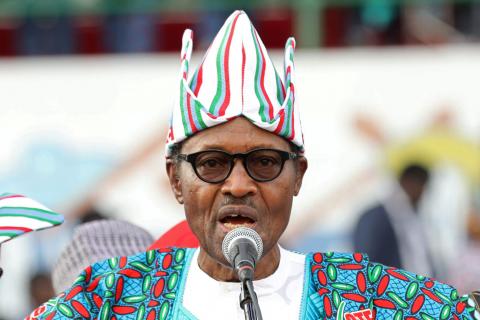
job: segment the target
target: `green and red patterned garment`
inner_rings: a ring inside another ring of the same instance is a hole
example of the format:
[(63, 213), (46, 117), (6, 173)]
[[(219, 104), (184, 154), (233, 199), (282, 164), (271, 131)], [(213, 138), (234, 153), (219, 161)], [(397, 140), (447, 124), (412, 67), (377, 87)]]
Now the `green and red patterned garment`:
[[(371, 262), (362, 254), (315, 253), (307, 255), (302, 299), (299, 319), (413, 319), (476, 319), (474, 307), (469, 305), (468, 297), (459, 297), (455, 289), (439, 282), (398, 269)], [(136, 319), (196, 319), (182, 304), (185, 282), (193, 254), (195, 249), (170, 248), (155, 250), (129, 257), (112, 258), (88, 267), (78, 278), (70, 289), (36, 309), (27, 319), (115, 319), (119, 320)]]

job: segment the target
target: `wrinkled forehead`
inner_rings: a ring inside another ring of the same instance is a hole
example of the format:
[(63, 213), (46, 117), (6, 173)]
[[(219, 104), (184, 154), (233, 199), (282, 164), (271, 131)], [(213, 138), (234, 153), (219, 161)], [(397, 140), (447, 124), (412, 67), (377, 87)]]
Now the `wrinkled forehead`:
[(243, 117), (239, 117), (228, 122), (205, 130), (197, 133), (183, 142), (182, 149), (182, 153), (190, 153), (210, 149), (224, 150), (231, 153), (246, 152), (260, 148), (270, 148), (288, 151), (291, 151), (290, 143), (285, 139), (266, 130), (259, 128)]

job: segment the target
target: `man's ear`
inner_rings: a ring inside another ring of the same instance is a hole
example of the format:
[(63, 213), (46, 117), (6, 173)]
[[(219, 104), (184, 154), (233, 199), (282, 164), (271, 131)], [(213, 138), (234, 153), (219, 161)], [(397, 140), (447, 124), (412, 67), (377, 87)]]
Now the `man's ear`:
[(181, 182), (178, 173), (178, 168), (176, 162), (171, 159), (166, 158), (166, 169), (170, 184), (170, 185), (175, 197), (180, 204), (183, 204), (184, 200), (183, 199), (183, 195), (181, 186)]
[(297, 160), (296, 176), (295, 180), (295, 184), (294, 195), (297, 196), (301, 188), (304, 175), (308, 167), (308, 162), (306, 158), (304, 157), (299, 157)]

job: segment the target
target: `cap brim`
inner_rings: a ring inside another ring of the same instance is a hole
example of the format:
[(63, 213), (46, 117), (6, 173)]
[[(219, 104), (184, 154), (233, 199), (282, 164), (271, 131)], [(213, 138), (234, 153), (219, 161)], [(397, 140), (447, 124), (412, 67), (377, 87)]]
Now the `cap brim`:
[(27, 197), (16, 194), (5, 193), (0, 195), (0, 244), (8, 241), (12, 239), (30, 232), (54, 227), (63, 223), (64, 218), (61, 214), (54, 212), (43, 205)]

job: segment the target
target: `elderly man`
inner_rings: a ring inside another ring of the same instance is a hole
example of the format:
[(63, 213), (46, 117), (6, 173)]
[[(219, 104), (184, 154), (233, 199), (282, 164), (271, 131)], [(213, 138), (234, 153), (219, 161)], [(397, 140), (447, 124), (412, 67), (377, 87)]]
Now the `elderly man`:
[(189, 225), (200, 242), (200, 249), (166, 248), (127, 257), (113, 258), (90, 266), (81, 274), (71, 288), (36, 311), (35, 317), (44, 319), (83, 318), (112, 319), (244, 319), (244, 313), (238, 304), (241, 290), (237, 274), (222, 253), (222, 241), (229, 232), (239, 227), (247, 227), (256, 231), (263, 242), (263, 254), (256, 264), (253, 281), (261, 312), (265, 319), (457, 319), (468, 316), (466, 299), (460, 299), (453, 288), (404, 271), (369, 262), (367, 257), (361, 254), (313, 253), (305, 255), (287, 251), (277, 244), (289, 222), (293, 198), (299, 193), (307, 167), (298, 110), (294, 104), (295, 96), (293, 54), (295, 43), (291, 38), (286, 44), (284, 80), (278, 76), (259, 36), (244, 12), (236, 11), (226, 21), (191, 80), (187, 82), (192, 45), (192, 31), (186, 30), (183, 40), (179, 99), (174, 107), (167, 140), (167, 171), (175, 198), (183, 205)]

